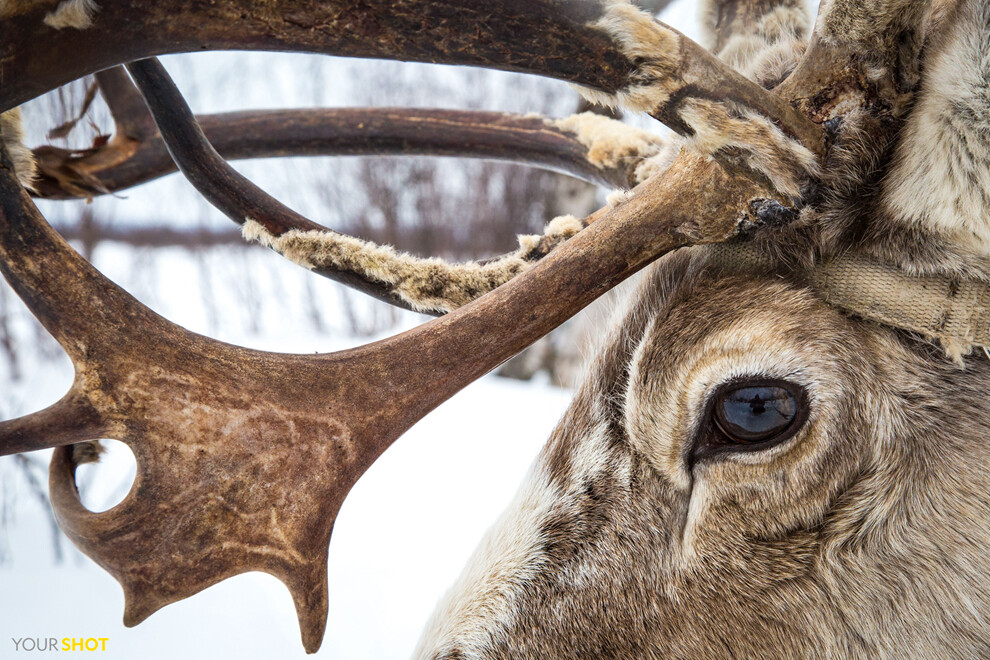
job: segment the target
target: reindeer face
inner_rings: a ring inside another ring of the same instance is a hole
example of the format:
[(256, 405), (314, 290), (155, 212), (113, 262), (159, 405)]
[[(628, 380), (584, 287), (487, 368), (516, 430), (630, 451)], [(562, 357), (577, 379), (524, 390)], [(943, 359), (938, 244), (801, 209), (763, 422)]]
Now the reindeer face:
[[(948, 648), (968, 658), (986, 651), (977, 612), (987, 613), (990, 601), (979, 592), (987, 566), (987, 529), (969, 522), (976, 509), (984, 520), (989, 507), (986, 495), (962, 504), (954, 489), (980, 489), (987, 478), (963, 461), (987, 430), (959, 423), (958, 412), (982, 405), (976, 373), (955, 372), (956, 389), (950, 397), (917, 378), (943, 359), (901, 343), (890, 330), (843, 315), (800, 285), (775, 277), (728, 274), (703, 266), (704, 255), (669, 257), (651, 274), (615, 330), (577, 400), (535, 464), (527, 482), (436, 613), (418, 652), (418, 658), (858, 657), (945, 657)], [(726, 431), (726, 414), (759, 434), (745, 439), (737, 426)], [(969, 612), (957, 611), (961, 599), (969, 603)], [(958, 483), (945, 485), (950, 472)]]

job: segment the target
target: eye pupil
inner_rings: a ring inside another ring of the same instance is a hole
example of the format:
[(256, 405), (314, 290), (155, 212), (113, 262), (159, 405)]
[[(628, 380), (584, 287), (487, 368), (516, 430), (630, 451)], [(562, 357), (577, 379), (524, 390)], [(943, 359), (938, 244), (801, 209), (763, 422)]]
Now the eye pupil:
[(715, 402), (714, 413), (715, 421), (719, 428), (728, 439), (737, 443), (749, 444), (767, 441), (787, 431), (793, 423), (798, 413), (798, 403), (797, 396), (787, 388), (776, 385), (740, 385), (720, 392)]

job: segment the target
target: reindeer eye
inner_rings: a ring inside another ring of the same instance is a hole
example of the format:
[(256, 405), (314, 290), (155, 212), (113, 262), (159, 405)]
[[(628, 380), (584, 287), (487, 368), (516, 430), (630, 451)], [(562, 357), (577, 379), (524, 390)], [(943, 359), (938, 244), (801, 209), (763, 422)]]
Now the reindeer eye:
[(808, 415), (807, 393), (801, 386), (783, 380), (747, 379), (732, 382), (722, 386), (714, 395), (711, 402), (709, 433), (695, 447), (695, 458), (731, 450), (759, 450), (775, 445), (791, 437), (800, 429)]
[(720, 392), (715, 401), (714, 418), (719, 428), (729, 439), (746, 444), (765, 441), (787, 430), (793, 423), (796, 417), (798, 408), (798, 400), (790, 390), (783, 387), (771, 385), (745, 385)]

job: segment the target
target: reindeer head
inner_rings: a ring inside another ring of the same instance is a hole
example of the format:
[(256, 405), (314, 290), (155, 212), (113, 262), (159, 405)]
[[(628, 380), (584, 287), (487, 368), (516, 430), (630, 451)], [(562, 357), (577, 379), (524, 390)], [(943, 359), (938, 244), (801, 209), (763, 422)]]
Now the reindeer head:
[(986, 652), (988, 514), (986, 361), (971, 359), (962, 371), (938, 352), (891, 329), (844, 314), (786, 272), (744, 273), (714, 263), (701, 249), (667, 257), (647, 275), (609, 335), (587, 379), (509, 509), (489, 533), (467, 569), (439, 607), (420, 646), (418, 658), (841, 657), (977, 657)]
[[(4, 100), (9, 106), (82, 73), (157, 52), (193, 47), (272, 47), (489, 65), (561, 77), (583, 86), (591, 99), (647, 112), (679, 132), (685, 145), (673, 163), (657, 139), (606, 120), (580, 116), (559, 122), (465, 114), (394, 114), (381, 135), (340, 124), (341, 117), (283, 116), (284, 121), (333, 123), (338, 134), (375, 152), (415, 125), (443, 124), (444, 135), (420, 135), (420, 151), (455, 152), (448, 137), (499, 133), (480, 152), (550, 165), (599, 182), (637, 184), (632, 193), (586, 219), (558, 218), (542, 236), (523, 237), (519, 251), (488, 262), (455, 265), (410, 257), (324, 229), (273, 201), (223, 162), (156, 61), (128, 64), (162, 136), (123, 112), (134, 101), (118, 70), (100, 82), (121, 113), (121, 138), (82, 158), (84, 176), (42, 166), (39, 194), (93, 194), (148, 176), (166, 149), (191, 182), (253, 238), (309, 268), (397, 304), (447, 316), (386, 342), (330, 356), (277, 356), (220, 344), (170, 325), (102, 278), (48, 229), (17, 181), (9, 158), (0, 172), (0, 264), (9, 280), (74, 359), (78, 379), (68, 395), (49, 410), (0, 424), (0, 452), (58, 446), (52, 468), (52, 503), (69, 537), (123, 583), (129, 624), (237, 572), (263, 569), (281, 578), (293, 592), (307, 650), (318, 648), (326, 615), (326, 550), (334, 517), (350, 485), (398, 435), (435, 405), (637, 270), (649, 266), (607, 334), (585, 381), (515, 500), (437, 611), (419, 647), (420, 658), (839, 657), (979, 657), (988, 653), (989, 571), (988, 361), (965, 354), (990, 344), (990, 101), (990, 9), (985, 2), (826, 1), (809, 42), (801, 2), (712, 1), (705, 12), (713, 54), (624, 2), (463, 2), (325, 3), (317, 8), (287, 0), (259, 9), (230, 0), (205, 17), (176, 11), (164, 0), (153, 6), (85, 3), (85, 24), (71, 32), (41, 26), (44, 1), (0, 17), (20, 30), (7, 40)], [(121, 505), (101, 515), (83, 510), (74, 491), (71, 442), (111, 436), (132, 444), (140, 467), (135, 487)], [(60, 69), (43, 63), (70, 48), (84, 54)], [(127, 25), (170, 25), (137, 40)], [(220, 127), (242, 117), (201, 121), (223, 143)]]

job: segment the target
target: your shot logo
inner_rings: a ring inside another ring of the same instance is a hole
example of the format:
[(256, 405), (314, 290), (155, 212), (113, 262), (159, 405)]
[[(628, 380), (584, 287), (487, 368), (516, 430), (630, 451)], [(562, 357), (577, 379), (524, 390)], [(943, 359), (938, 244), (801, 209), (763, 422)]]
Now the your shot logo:
[(15, 651), (22, 652), (45, 652), (62, 651), (71, 652), (75, 651), (90, 652), (98, 652), (107, 650), (109, 638), (65, 637), (61, 638), (51, 637), (24, 637), (22, 638), (11, 638)]

